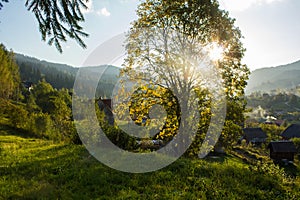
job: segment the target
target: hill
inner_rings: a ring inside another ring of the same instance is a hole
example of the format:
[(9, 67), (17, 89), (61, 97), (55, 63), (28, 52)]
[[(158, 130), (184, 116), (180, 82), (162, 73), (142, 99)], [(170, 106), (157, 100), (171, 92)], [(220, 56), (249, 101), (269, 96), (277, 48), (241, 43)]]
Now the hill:
[(246, 90), (246, 94), (250, 94), (251, 93), (260, 91), (263, 92), (270, 92), (270, 91), (279, 89), (280, 90), (289, 90), (296, 87), (296, 86), (300, 85), (300, 59), (299, 61), (285, 65), (277, 66), (278, 67), (263, 68), (255, 70), (251, 73)]
[[(79, 68), (64, 64), (54, 63), (38, 60), (38, 59), (20, 54), (16, 54), (15, 56), (17, 64), (19, 65), (22, 80), (36, 83), (44, 77), (52, 86), (58, 89), (65, 88), (73, 88), (74, 81)], [(263, 68), (255, 70), (251, 73), (246, 90), (246, 94), (248, 95), (254, 92), (270, 92), (273, 90), (289, 90), (294, 88), (300, 84), (300, 59), (299, 61), (285, 65), (275, 67)], [(120, 71), (119, 67), (111, 66), (95, 66), (87, 67), (88, 70), (102, 70), (106, 69), (100, 82), (98, 89), (99, 89), (98, 94), (109, 96), (117, 80)]]
[[(15, 54), (15, 58), (18, 65), (20, 69), (20, 73), (22, 81), (31, 82), (35, 84), (44, 77), (52, 86), (57, 89), (66, 88), (70, 89), (73, 88), (74, 83), (76, 75), (79, 69), (79, 68), (64, 64), (55, 63), (44, 61), (31, 57), (20, 54)], [(109, 96), (114, 86), (118, 79), (117, 77), (121, 69), (115, 66), (110, 65), (108, 66), (96, 66), (86, 67), (87, 70), (98, 70), (104, 71), (101, 79), (99, 83), (98, 88), (97, 95), (105, 96)], [(87, 76), (87, 81), (89, 78)]]

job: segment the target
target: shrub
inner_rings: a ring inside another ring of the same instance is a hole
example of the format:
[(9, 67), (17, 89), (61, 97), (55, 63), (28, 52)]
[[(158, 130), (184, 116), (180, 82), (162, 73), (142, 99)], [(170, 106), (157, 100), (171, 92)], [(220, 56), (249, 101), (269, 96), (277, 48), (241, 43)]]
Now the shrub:
[(293, 138), (292, 140), (295, 145), (299, 155), (300, 153), (300, 138)]

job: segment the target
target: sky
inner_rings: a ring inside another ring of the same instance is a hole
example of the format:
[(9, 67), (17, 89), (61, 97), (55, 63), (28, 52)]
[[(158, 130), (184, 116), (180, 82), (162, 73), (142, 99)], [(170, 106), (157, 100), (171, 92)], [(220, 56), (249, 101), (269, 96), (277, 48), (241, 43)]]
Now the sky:
[[(85, 18), (85, 22), (82, 24), (86, 32), (90, 34), (85, 40), (88, 49), (82, 49), (75, 41), (69, 41), (63, 44), (63, 53), (61, 54), (56, 50), (54, 46), (50, 46), (41, 40), (41, 36), (38, 30), (38, 25), (32, 13), (27, 11), (24, 5), (25, 0), (10, 0), (10, 3), (4, 3), (4, 7), (0, 12), (0, 43), (3, 43), (8, 49), (12, 49), (15, 52), (23, 54), (52, 62), (68, 64), (77, 67), (81, 67), (88, 57), (98, 46), (112, 37), (124, 32), (128, 31), (131, 22), (137, 18), (135, 11), (139, 2), (138, 0), (90, 0), (89, 5), (89, 9), (84, 12)], [(300, 0), (219, 0), (221, 8), (227, 10), (232, 18), (236, 19), (235, 25), (239, 27), (244, 37), (242, 41), (247, 50), (244, 57), (243, 62), (252, 70), (263, 67), (271, 67), (286, 64), (300, 60)]]

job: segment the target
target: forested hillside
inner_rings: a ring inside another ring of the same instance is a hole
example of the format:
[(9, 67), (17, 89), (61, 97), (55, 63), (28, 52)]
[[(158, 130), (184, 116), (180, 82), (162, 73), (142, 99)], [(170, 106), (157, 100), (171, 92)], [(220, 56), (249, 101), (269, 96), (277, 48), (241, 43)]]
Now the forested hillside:
[[(19, 54), (15, 54), (16, 63), (19, 67), (20, 75), (22, 81), (31, 82), (34, 84), (36, 84), (44, 78), (47, 82), (51, 84), (54, 88), (59, 89), (65, 88), (69, 89), (73, 88), (74, 83), (76, 75), (78, 71), (78, 68), (63, 64), (53, 63), (39, 60), (35, 58)], [(99, 82), (96, 96), (109, 96), (117, 80), (117, 75), (118, 77), (120, 68), (113, 66), (94, 66), (92, 67), (87, 67), (86, 70), (102, 70), (106, 69), (103, 74), (103, 76)], [(88, 81), (90, 77), (87, 77)]]
[(48, 82), (54, 87), (58, 89), (65, 88), (71, 89), (73, 86), (76, 74), (78, 69), (67, 65), (59, 64), (52, 63), (44, 61), (41, 61), (35, 58), (30, 57), (19, 54), (15, 55), (16, 62), (18, 65), (20, 69), (20, 73), (22, 81), (26, 81), (31, 82), (35, 84), (40, 80), (43, 78), (45, 78), (47, 82)]
[[(26, 81), (36, 83), (44, 77), (53, 87), (58, 89), (65, 88), (72, 89), (76, 75), (78, 71), (78, 68), (68, 65), (38, 60), (38, 59), (20, 54), (15, 54), (16, 63), (17, 63), (20, 69), (20, 74), (22, 81)], [(258, 69), (253, 71), (250, 75), (246, 89), (246, 94), (250, 94), (256, 92), (270, 92), (276, 90), (286, 91), (296, 88), (300, 83), (300, 61), (298, 61), (293, 63), (275, 67)], [(97, 93), (108, 97), (116, 81), (119, 74), (120, 68), (113, 66), (109, 66), (102, 77), (98, 87), (105, 91), (105, 92), (98, 91)], [(88, 67), (91, 70), (101, 70), (104, 66)]]
[(269, 92), (273, 90), (288, 90), (292, 88), (294, 88), (300, 84), (300, 61), (298, 61), (293, 63), (285, 65), (275, 67), (258, 69), (253, 71), (250, 76), (246, 90), (247, 95), (248, 94), (259, 91), (265, 92)]

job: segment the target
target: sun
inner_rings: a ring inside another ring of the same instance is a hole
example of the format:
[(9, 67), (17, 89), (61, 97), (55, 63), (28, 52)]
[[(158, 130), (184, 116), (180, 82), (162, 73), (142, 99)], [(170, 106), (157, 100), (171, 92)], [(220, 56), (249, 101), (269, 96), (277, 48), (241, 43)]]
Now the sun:
[(224, 51), (223, 47), (216, 43), (211, 43), (207, 49), (209, 57), (212, 61), (217, 61), (222, 60), (224, 55)]

